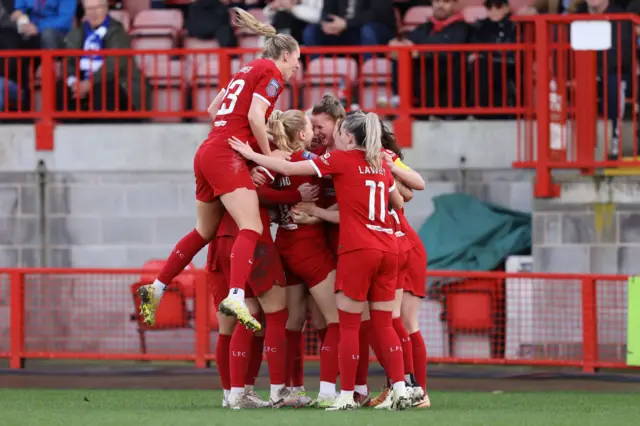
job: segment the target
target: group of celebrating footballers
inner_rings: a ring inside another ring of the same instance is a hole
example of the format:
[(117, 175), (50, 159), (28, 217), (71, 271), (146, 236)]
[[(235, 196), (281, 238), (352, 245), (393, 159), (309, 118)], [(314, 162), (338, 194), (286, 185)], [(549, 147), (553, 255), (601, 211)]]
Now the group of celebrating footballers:
[[(284, 84), (299, 67), (300, 49), (293, 37), (279, 33), (241, 9), (236, 9), (235, 24), (265, 36), (263, 55), (240, 69), (214, 99), (208, 110), (213, 120), (213, 129), (194, 157), (197, 227), (178, 242), (154, 283), (140, 287), (141, 314), (147, 324), (154, 325), (156, 311), (165, 290), (200, 250), (209, 245), (207, 266), (209, 283), (218, 310), (219, 338), (216, 347), (216, 361), (224, 391), (223, 405), (232, 409), (313, 405), (330, 411), (354, 409), (369, 405), (382, 409), (426, 408), (431, 404), (426, 392), (426, 348), (417, 321), (419, 301), (425, 295), (426, 253), (420, 239), (404, 218), (402, 205), (412, 197), (412, 191), (425, 189), (421, 176), (404, 164), (394, 136), (374, 113), (355, 112), (347, 114), (338, 100), (328, 93), (308, 114), (297, 110), (273, 111)], [(320, 365), (320, 388), (316, 401), (306, 396), (303, 380), (303, 328), (309, 312), (321, 338)], [(387, 385), (379, 396), (372, 400), (367, 382), (370, 346), (387, 374)], [(262, 400), (252, 389), (265, 352), (271, 385), (269, 402)], [(279, 225), (274, 243), (269, 230), (272, 220)], [(340, 393), (335, 389), (340, 376)]]

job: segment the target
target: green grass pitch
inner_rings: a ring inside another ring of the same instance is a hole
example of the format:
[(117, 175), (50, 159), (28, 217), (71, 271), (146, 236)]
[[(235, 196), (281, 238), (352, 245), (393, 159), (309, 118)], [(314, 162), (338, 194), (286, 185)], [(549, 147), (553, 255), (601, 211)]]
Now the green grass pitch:
[(593, 425), (631, 425), (640, 418), (640, 405), (638, 394), (606, 394), (573, 392), (527, 393), (430, 392), (433, 408), (426, 410), (409, 410), (402, 412), (382, 412), (371, 409), (364, 409), (352, 412), (327, 412), (311, 409), (273, 409), (233, 411), (221, 409), (221, 391), (65, 390), (0, 389), (0, 425), (7, 426), (108, 426), (180, 426), (184, 425), (211, 426), (223, 425), (232, 426), (330, 426), (355, 425), (359, 426), (382, 425), (400, 426), (417, 425), (456, 426), (475, 425), (479, 426), (562, 425), (588, 426)]

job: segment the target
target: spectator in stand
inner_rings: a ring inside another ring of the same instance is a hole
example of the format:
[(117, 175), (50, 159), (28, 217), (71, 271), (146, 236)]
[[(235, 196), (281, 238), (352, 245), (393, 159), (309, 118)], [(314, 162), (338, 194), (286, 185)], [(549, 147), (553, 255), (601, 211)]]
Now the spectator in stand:
[(18, 32), (24, 37), (24, 43), (21, 48), (59, 49), (64, 47), (64, 37), (72, 28), (77, 4), (77, 0), (15, 0), (14, 11), (11, 16), (12, 20), (17, 23)]
[[(610, 157), (617, 158), (620, 152), (619, 137), (625, 110), (627, 89), (629, 89), (632, 76), (632, 61), (634, 56), (632, 38), (636, 36), (630, 21), (611, 21), (612, 46), (609, 50), (597, 52), (598, 82), (598, 99), (606, 98), (606, 118), (612, 122), (612, 137), (608, 145)], [(615, 4), (610, 0), (588, 0), (577, 7), (577, 14), (613, 14), (624, 13), (624, 9)], [(599, 102), (600, 114), (604, 108), (604, 102)]]
[(319, 24), (323, 7), (323, 0), (274, 0), (264, 8), (264, 12), (270, 22), (276, 29), (280, 33), (284, 33), (292, 35), (300, 44), (303, 44), (303, 33), (305, 28), (311, 24)]
[(186, 26), (187, 32), (189, 36), (204, 40), (216, 40), (221, 47), (237, 47), (237, 40), (233, 26), (231, 24), (231, 20), (229, 12), (229, 6), (218, 0), (196, 0), (189, 5)]
[(305, 46), (372, 45), (385, 45), (394, 37), (396, 29), (395, 13), (393, 7), (393, 0), (324, 0), (321, 16), (321, 22), (317, 24), (311, 24), (306, 27), (303, 34), (303, 41)]
[[(71, 57), (66, 60), (66, 79), (58, 85), (57, 104), (58, 110), (89, 110), (91, 105), (93, 111), (123, 111), (148, 109), (151, 104), (152, 94), (149, 87), (142, 87), (146, 84), (140, 71), (133, 61), (133, 56), (120, 57), (100, 55), (101, 51), (111, 49), (130, 49), (130, 38), (121, 23), (109, 17), (107, 0), (83, 0), (85, 15), (83, 24), (68, 34), (66, 41), (66, 49), (85, 50), (88, 54), (79, 58)], [(78, 73), (75, 72), (78, 64)]]
[[(516, 82), (515, 52), (506, 52), (502, 51), (490, 52), (485, 51), (469, 55), (468, 61), (469, 76), (468, 80), (470, 87), (468, 92), (469, 98), (469, 106), (496, 107), (515, 106)], [(517, 30), (516, 25), (511, 19), (511, 13), (508, 0), (486, 0), (485, 5), (488, 12), (487, 18), (476, 22), (472, 28), (470, 42), (477, 44), (517, 44)], [(477, 80), (479, 84), (477, 91), (479, 96), (476, 100), (476, 90), (473, 86)], [(490, 104), (490, 88), (493, 92), (493, 98)], [(490, 116), (502, 120), (505, 116)], [(492, 83), (488, 82), (491, 77)], [(506, 88), (504, 84), (506, 79)]]
[[(10, 60), (5, 57), (0, 57), (0, 113), (8, 110), (11, 106), (15, 106), (21, 94), (21, 92), (15, 81), (17, 77), (16, 73), (17, 69), (15, 60)], [(18, 49), (21, 42), (16, 23), (12, 21), (10, 16), (13, 8), (12, 0), (0, 2), (0, 50), (9, 50)]]
[[(459, 105), (461, 100), (459, 88), (461, 64), (464, 59), (463, 54), (441, 52), (437, 56), (427, 51), (414, 51), (413, 78), (414, 82), (413, 105), (431, 107), (436, 105), (436, 94), (438, 95), (437, 104), (442, 107)], [(389, 43), (390, 46), (431, 45), (454, 44), (466, 44), (469, 39), (469, 26), (465, 23), (455, 0), (433, 0), (433, 15), (427, 22), (419, 26), (404, 37), (393, 38)], [(389, 103), (395, 108), (399, 103), (397, 83), (399, 78), (397, 61), (393, 60), (392, 64), (392, 88), (394, 95), (390, 101), (383, 97), (378, 100), (379, 107), (386, 107)], [(452, 83), (452, 105), (448, 105), (449, 95), (448, 96), (449, 78)], [(435, 86), (434, 71), (438, 66), (438, 87)], [(424, 96), (426, 103), (421, 102)], [(392, 59), (398, 58), (392, 55)], [(450, 62), (448, 56), (452, 57)]]

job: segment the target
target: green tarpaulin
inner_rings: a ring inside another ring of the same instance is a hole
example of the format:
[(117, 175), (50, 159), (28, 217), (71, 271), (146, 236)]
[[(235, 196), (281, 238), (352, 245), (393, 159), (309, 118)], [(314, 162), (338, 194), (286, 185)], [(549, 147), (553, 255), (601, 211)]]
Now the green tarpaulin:
[(418, 231), (428, 255), (428, 270), (490, 271), (496, 268), (510, 255), (525, 253), (531, 249), (531, 215), (482, 202), (468, 194), (457, 193), (438, 196), (433, 199), (435, 210)]

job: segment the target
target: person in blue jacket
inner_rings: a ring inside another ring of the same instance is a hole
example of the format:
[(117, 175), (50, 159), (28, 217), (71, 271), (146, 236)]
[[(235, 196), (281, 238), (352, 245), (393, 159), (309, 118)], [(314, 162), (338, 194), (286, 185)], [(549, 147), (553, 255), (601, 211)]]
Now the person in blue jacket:
[(35, 47), (46, 49), (58, 49), (64, 47), (64, 36), (72, 29), (77, 6), (77, 0), (15, 0), (13, 12), (11, 18), (17, 25), (18, 32), (27, 40), (31, 41)]

